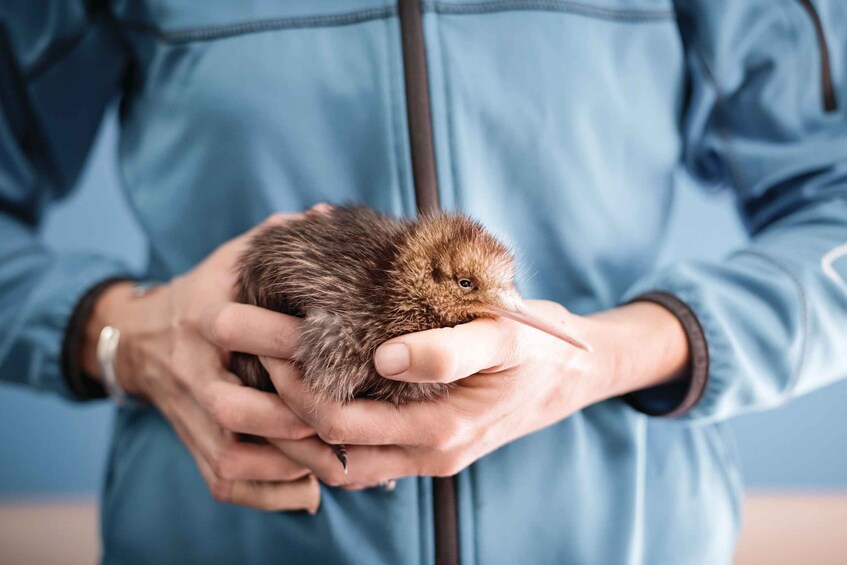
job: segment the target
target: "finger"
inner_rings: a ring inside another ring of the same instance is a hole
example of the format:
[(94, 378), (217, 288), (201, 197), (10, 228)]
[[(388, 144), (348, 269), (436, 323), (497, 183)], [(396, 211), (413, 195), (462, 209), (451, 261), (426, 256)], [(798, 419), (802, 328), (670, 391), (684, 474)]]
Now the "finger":
[(306, 214), (327, 214), (333, 210), (334, 206), (333, 205), (324, 202), (316, 204), (306, 211)]
[(227, 444), (224, 449), (217, 453), (213, 468), (217, 476), (226, 480), (275, 481), (291, 481), (299, 479), (309, 474), (309, 470), (301, 464), (284, 455), (279, 449), (270, 444), (259, 444), (235, 440)]
[(306, 470), (269, 444), (242, 442), (235, 435), (220, 428), (191, 397), (185, 396), (172, 399), (168, 408), (169, 418), (183, 430), (181, 437), (188, 436), (188, 444), (199, 453), (218, 478), (226, 480), (252, 480), (273, 481), (297, 479), (306, 474)]
[(259, 445), (242, 444), (236, 454), (228, 460), (237, 466), (215, 470), (215, 463), (204, 454), (183, 419), (174, 413), (172, 404), (164, 411), (175, 430), (192, 455), (213, 497), (220, 502), (230, 502), (264, 510), (306, 510), (313, 515), (318, 509), (320, 498), (319, 489), (313, 476), (309, 481), (309, 470), (288, 457), (271, 444)]
[(304, 383), (300, 372), (294, 364), (288, 361), (272, 357), (259, 356), (259, 360), (268, 372), (275, 389), (283, 402), (294, 414), (308, 425), (313, 427), (313, 423), (320, 417), (321, 407), (334, 403), (316, 397), (307, 390)]
[(273, 444), (293, 459), (312, 470), (322, 482), (334, 487), (343, 487), (352, 486), (356, 488), (371, 486), (401, 477), (417, 475), (426, 470), (410, 455), (414, 452), (398, 446), (347, 446), (348, 452), (353, 454), (347, 473), (336, 458), (330, 445), (315, 438), (301, 441), (274, 440)]
[(236, 383), (221, 380), (208, 383), (197, 394), (199, 400), (216, 424), (227, 431), (264, 437), (299, 439), (312, 435), (316, 432), (294, 413), (278, 394), (261, 391)]
[(231, 302), (226, 302), (212, 305), (204, 311), (200, 324), (202, 333), (209, 341), (226, 350), (258, 355), (263, 355), (290, 359), (294, 354), (302, 327), (302, 319), (255, 306)]
[(440, 440), (440, 433), (446, 430), (450, 433), (458, 419), (451, 417), (449, 396), (439, 403), (412, 403), (398, 407), (383, 401), (361, 399), (345, 404), (318, 398), (306, 388), (298, 371), (288, 362), (276, 359), (262, 357), (260, 359), (268, 371), (277, 391), (294, 413), (314, 429), (324, 442), (332, 444), (387, 445), (430, 445)]
[(169, 405), (160, 404), (160, 407), (180, 439), (187, 448), (194, 459), (200, 473), (207, 485), (213, 498), (220, 502), (230, 502), (232, 481), (224, 480), (217, 476), (194, 440), (192, 435), (182, 421), (178, 414), (177, 415)]
[(246, 248), (251, 238), (264, 228), (273, 225), (280, 225), (303, 217), (303, 213), (275, 213), (270, 215), (264, 220), (247, 231), (223, 244), (214, 253), (214, 261), (229, 265), (234, 263)]
[(480, 319), (451, 328), (441, 328), (404, 335), (382, 344), (376, 351), (374, 360), (377, 371), (383, 376), (393, 380), (413, 382), (434, 382), (449, 383), (480, 372), (503, 368), (517, 354), (518, 334), (513, 324), (502, 320)]
[(318, 482), (312, 474), (293, 481), (226, 480), (218, 476), (208, 463), (201, 457), (196, 459), (198, 467), (214, 498), (220, 502), (237, 504), (267, 511), (284, 511), (305, 510), (312, 514), (316, 514), (320, 501), (320, 494)]
[(308, 475), (296, 481), (286, 482), (271, 482), (237, 481), (233, 483), (231, 491), (231, 499), (233, 503), (268, 511), (282, 511), (305, 510), (313, 515), (317, 512), (320, 502), (320, 489), (317, 479), (312, 475)]

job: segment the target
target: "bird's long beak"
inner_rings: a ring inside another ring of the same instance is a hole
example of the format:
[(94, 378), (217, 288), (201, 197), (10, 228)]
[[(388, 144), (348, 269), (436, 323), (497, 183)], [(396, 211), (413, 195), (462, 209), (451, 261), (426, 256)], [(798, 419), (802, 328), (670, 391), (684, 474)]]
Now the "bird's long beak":
[(486, 308), (491, 314), (513, 320), (551, 335), (587, 352), (593, 352), (593, 347), (582, 339), (572, 335), (560, 328), (555, 326), (540, 318), (524, 304), (520, 296), (516, 294), (501, 295), (494, 301), (486, 303)]

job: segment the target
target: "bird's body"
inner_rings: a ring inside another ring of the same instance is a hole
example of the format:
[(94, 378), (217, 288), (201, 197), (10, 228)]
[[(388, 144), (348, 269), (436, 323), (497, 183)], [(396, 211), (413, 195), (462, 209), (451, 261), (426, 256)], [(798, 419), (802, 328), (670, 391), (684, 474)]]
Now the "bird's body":
[[(480, 316), (528, 316), (511, 311), (521, 305), (514, 286), (515, 266), (511, 251), (476, 222), (461, 214), (440, 214), (411, 219), (395, 219), (361, 206), (344, 206), (309, 212), (302, 218), (262, 229), (253, 239), (242, 258), (237, 285), (238, 301), (305, 318), (294, 358), (308, 387), (317, 394), (343, 403), (364, 396), (396, 403), (433, 399), (445, 393), (448, 385), (437, 383), (407, 383), (379, 377), (372, 362), (378, 345), (399, 335), (468, 322)], [(233, 371), (249, 386), (273, 391), (271, 378), (255, 356), (235, 353), (232, 362)]]
[[(257, 235), (242, 258), (242, 268), (238, 281), (238, 301), (305, 318), (295, 358), (306, 382), (314, 392), (339, 401), (348, 401), (361, 395), (396, 402), (432, 399), (445, 392), (445, 384), (407, 383), (387, 380), (377, 375), (373, 363), (374, 350), (384, 341), (403, 334), (469, 321), (470, 317), (448, 319), (420, 301), (398, 269), (424, 231), (429, 231), (428, 237), (442, 242), (447, 250), (451, 238), (482, 228), (462, 216), (447, 215), (415, 221), (393, 219), (364, 207), (335, 207), (325, 212), (311, 212), (301, 219), (266, 228)], [(271, 391), (273, 386), (265, 370), (254, 356), (235, 354), (232, 369), (249, 385)]]

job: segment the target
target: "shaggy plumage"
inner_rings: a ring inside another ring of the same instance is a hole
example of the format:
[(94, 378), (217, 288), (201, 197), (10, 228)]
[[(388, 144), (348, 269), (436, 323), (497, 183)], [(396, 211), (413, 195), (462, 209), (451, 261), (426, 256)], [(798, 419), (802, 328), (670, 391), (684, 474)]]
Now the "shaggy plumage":
[[(506, 295), (517, 295), (514, 286), (515, 267), (512, 252), (476, 222), (461, 214), (440, 214), (411, 219), (394, 219), (364, 207), (342, 206), (323, 212), (309, 212), (301, 219), (263, 229), (254, 238), (242, 258), (238, 286), (238, 301), (305, 318), (295, 357), (305, 381), (314, 393), (345, 403), (357, 397), (369, 397), (397, 403), (432, 399), (446, 392), (446, 385), (406, 383), (384, 379), (375, 372), (373, 361), (375, 349), (385, 341), (402, 334), (460, 324), (489, 314), (486, 305)], [(270, 391), (274, 389), (268, 374), (254, 355), (234, 354), (231, 368), (248, 385)]]

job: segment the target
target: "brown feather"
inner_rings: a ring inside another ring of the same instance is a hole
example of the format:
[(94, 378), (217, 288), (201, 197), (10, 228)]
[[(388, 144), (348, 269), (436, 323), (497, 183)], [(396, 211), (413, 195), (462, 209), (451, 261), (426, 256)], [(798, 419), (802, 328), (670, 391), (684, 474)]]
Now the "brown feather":
[[(514, 261), (511, 251), (478, 223), (461, 214), (440, 214), (413, 219), (395, 219), (361, 206), (339, 206), (324, 212), (309, 212), (301, 219), (265, 228), (256, 235), (242, 257), (237, 285), (238, 301), (305, 318), (294, 361), (299, 365), (306, 384), (314, 393), (343, 403), (364, 396), (398, 403), (433, 399), (445, 393), (448, 386), (435, 383), (403, 383), (379, 377), (372, 362), (375, 350), (383, 342), (403, 334), (464, 323), (485, 314), (480, 301), (493, 292), (514, 289)], [(274, 389), (268, 374), (255, 356), (237, 353), (232, 357), (232, 370), (249, 386), (270, 391)], [(463, 278), (473, 282), (474, 290), (463, 289), (457, 282)]]

